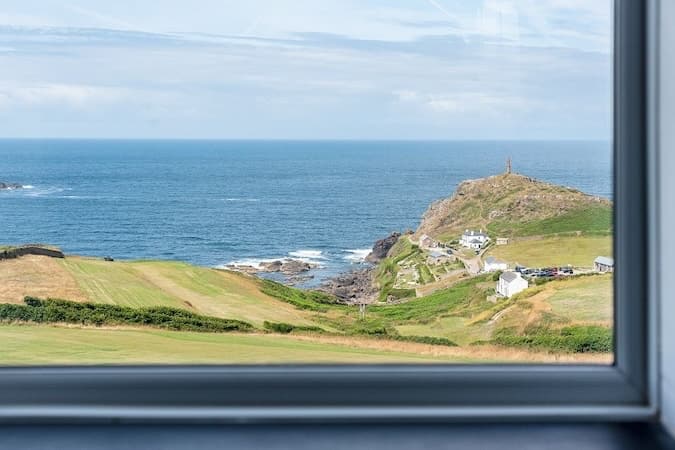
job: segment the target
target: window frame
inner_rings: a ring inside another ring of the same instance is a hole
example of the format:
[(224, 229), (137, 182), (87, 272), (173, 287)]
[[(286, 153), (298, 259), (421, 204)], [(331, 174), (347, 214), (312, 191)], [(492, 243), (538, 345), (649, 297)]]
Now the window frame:
[[(646, 25), (654, 14), (652, 1), (615, 0), (614, 9), (614, 251), (616, 262), (615, 279), (615, 362), (612, 366), (586, 365), (318, 365), (226, 366), (14, 367), (0, 369), (0, 422), (59, 421), (197, 421), (202, 422), (400, 420), (540, 420), (564, 418), (586, 420), (645, 420), (656, 416), (656, 398), (653, 386), (656, 375), (654, 277), (652, 270), (658, 249), (653, 241), (655, 217), (651, 207), (657, 194), (648, 123), (648, 94), (655, 98), (648, 85), (647, 59), (652, 29)], [(647, 236), (648, 243), (628, 236)]]

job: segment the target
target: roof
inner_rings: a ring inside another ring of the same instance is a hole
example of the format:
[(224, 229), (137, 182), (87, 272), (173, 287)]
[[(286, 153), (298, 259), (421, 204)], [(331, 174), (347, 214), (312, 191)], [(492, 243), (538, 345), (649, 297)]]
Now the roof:
[(500, 277), (500, 279), (502, 279), (505, 281), (510, 283), (510, 282), (514, 281), (520, 277), (520, 274), (515, 272), (507, 271), (508, 272), (503, 272)]
[(470, 242), (470, 243), (475, 244), (482, 244), (482, 242), (480, 240), (476, 239), (472, 239)]
[(491, 264), (503, 264), (504, 262), (499, 260), (492, 256), (490, 256), (486, 258), (486, 263)]
[(594, 261), (595, 263), (608, 266), (614, 266), (614, 262), (613, 258), (602, 256), (598, 256)]
[(486, 237), (487, 235), (481, 231), (482, 232), (477, 232), (473, 230), (466, 230), (463, 235), (466, 236), (467, 236)]

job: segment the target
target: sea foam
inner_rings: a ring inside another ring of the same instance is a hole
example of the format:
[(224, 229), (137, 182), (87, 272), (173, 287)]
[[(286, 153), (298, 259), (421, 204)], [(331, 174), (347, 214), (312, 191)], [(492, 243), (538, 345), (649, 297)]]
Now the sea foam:
[(348, 253), (343, 259), (347, 260), (353, 263), (361, 263), (365, 262), (367, 256), (371, 253), (372, 249), (349, 249), (344, 252)]
[(323, 252), (318, 250), (296, 250), (298, 251), (289, 252), (289, 256), (295, 258), (302, 260), (315, 260), (319, 259), (320, 260), (327, 259), (323, 254)]

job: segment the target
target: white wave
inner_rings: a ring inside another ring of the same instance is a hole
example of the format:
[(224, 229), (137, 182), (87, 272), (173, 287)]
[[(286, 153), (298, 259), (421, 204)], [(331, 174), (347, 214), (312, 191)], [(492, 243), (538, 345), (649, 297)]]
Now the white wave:
[(352, 249), (344, 250), (347, 255), (343, 258), (353, 263), (360, 263), (365, 262), (366, 258), (372, 251), (369, 247), (368, 249)]
[(262, 263), (270, 263), (275, 261), (284, 260), (284, 258), (268, 259), (259, 259), (250, 258), (246, 259), (236, 260), (216, 267), (219, 268), (226, 268), (230, 267), (241, 268), (252, 267), (256, 269), (261, 269)]
[(224, 201), (229, 202), (259, 202), (260, 200), (261, 199), (253, 198), (225, 198)]
[(308, 260), (327, 259), (323, 254), (323, 252), (318, 250), (296, 250), (298, 251), (289, 252), (289, 256), (302, 260)]
[(23, 186), (23, 189), (34, 189), (34, 186), (32, 185), (27, 185)]
[(68, 189), (57, 187), (40, 187), (36, 188), (31, 185), (30, 192), (25, 192), (25, 196), (30, 197), (41, 197), (60, 193)]

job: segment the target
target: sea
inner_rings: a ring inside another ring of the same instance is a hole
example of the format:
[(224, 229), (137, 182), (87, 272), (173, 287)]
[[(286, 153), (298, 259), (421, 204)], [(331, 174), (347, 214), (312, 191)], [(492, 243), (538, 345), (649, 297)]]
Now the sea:
[(511, 158), (514, 172), (608, 198), (612, 196), (612, 145), (603, 141), (278, 141), (136, 140), (57, 140), (0, 140), (0, 181), (20, 183), (27, 188), (0, 192), (0, 244), (46, 243), (58, 246), (66, 253), (120, 259), (149, 259), (178, 260), (209, 267), (221, 267), (232, 263), (256, 265), (263, 261), (285, 258), (303, 259), (318, 266), (303, 284), (312, 287), (335, 275), (361, 266), (374, 241), (398, 230), (416, 229), (425, 210), (434, 201), (451, 195), (460, 181), (504, 173), (506, 158)]

